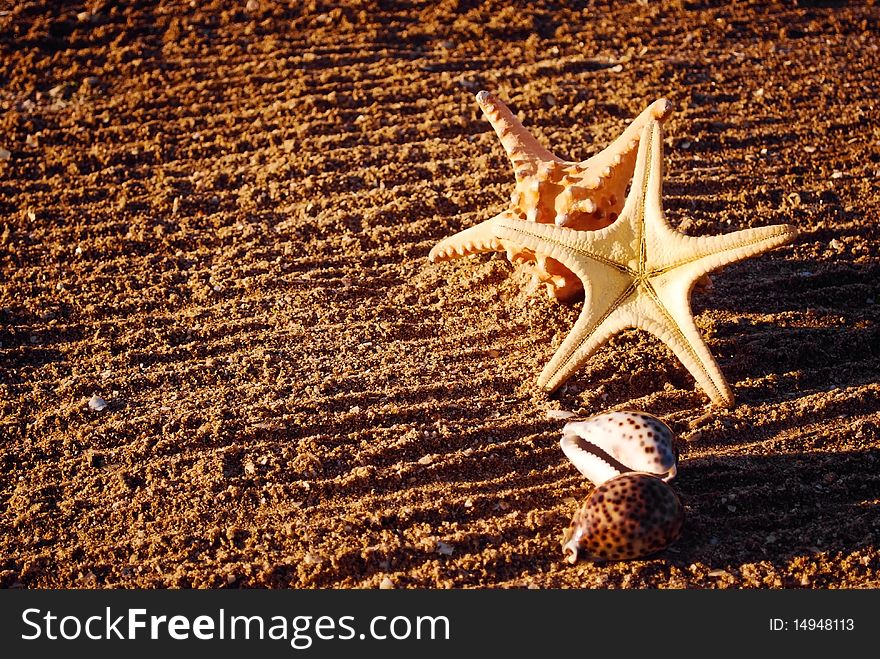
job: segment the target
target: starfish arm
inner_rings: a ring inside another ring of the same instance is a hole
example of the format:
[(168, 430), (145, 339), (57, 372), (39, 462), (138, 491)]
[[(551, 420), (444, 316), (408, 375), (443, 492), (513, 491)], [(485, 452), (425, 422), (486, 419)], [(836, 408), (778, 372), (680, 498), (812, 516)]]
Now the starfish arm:
[(673, 285), (661, 289), (648, 285), (640, 295), (642, 299), (641, 310), (636, 326), (649, 332), (660, 339), (675, 355), (688, 370), (702, 389), (706, 392), (713, 404), (723, 407), (732, 407), (734, 403), (734, 396), (716, 361), (703, 340), (694, 322), (689, 300), (689, 288), (682, 291), (682, 287)]
[(653, 121), (663, 121), (671, 114), (672, 108), (671, 102), (661, 98), (650, 105), (638, 115), (624, 131), (607, 147), (599, 153), (583, 162), (582, 166), (594, 169), (603, 178), (610, 177), (613, 169), (625, 161), (628, 165), (627, 169), (629, 175), (624, 183), (624, 188), (633, 172), (633, 166), (640, 137), (646, 125)]
[(790, 225), (781, 224), (747, 229), (723, 235), (694, 237), (686, 236), (671, 229), (663, 235), (655, 235), (653, 238), (662, 242), (666, 247), (665, 251), (654, 251), (663, 258), (655, 258), (649, 265), (650, 271), (659, 274), (675, 271), (675, 277), (685, 277), (695, 280), (716, 269), (765, 252), (793, 241), (797, 236), (797, 229)]
[(505, 251), (506, 247), (505, 243), (496, 236), (494, 225), (501, 219), (515, 217), (510, 211), (506, 210), (497, 215), (474, 226), (459, 232), (442, 240), (431, 249), (428, 257), (430, 262), (448, 261), (472, 254), (499, 251)]
[[(500, 218), (492, 227), (497, 237), (506, 241), (521, 245), (534, 252), (561, 262), (582, 280), (589, 281), (609, 270), (625, 271), (625, 247), (620, 240), (614, 225), (595, 231), (579, 231), (563, 227), (508, 218)], [(596, 265), (603, 266), (597, 271)]]
[(499, 138), (513, 165), (515, 174), (518, 180), (537, 172), (540, 161), (551, 162), (563, 162), (539, 143), (536, 138), (527, 131), (516, 117), (504, 103), (487, 91), (480, 91), (476, 96), (477, 101)]
[(538, 386), (548, 392), (552, 392), (559, 388), (595, 351), (613, 335), (626, 328), (635, 326), (636, 319), (627, 302), (633, 295), (635, 288), (630, 278), (625, 275), (618, 273), (614, 280), (606, 279), (602, 288), (591, 285), (585, 281), (585, 301), (581, 312), (573, 328), (542, 371), (537, 382)]
[(609, 228), (616, 231), (616, 238), (621, 244), (625, 244), (632, 259), (629, 263), (634, 270), (643, 271), (650, 244), (645, 240), (649, 235), (648, 227), (658, 218), (650, 217), (647, 208), (652, 198), (656, 198), (656, 204), (660, 214), (659, 220), (665, 225), (660, 202), (662, 179), (661, 147), (662, 137), (659, 121), (651, 118), (642, 127), (638, 143), (638, 150), (633, 167), (632, 181), (618, 218)]
[[(659, 122), (651, 120), (643, 129), (631, 193), (624, 212), (630, 207), (634, 212), (640, 206), (645, 225), (641, 233), (640, 269), (653, 274), (687, 266), (689, 275), (696, 279), (715, 269), (764, 252), (792, 241), (797, 235), (796, 229), (789, 225), (776, 225), (748, 229), (718, 236), (692, 237), (680, 233), (669, 225), (662, 207), (662, 132)], [(641, 202), (633, 195), (632, 190), (640, 192)]]

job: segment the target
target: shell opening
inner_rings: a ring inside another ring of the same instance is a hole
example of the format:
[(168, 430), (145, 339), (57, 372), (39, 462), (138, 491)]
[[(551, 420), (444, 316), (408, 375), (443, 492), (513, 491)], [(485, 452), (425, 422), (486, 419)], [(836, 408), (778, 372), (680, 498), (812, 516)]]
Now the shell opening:
[(575, 513), (574, 517), (569, 525), (565, 530), (561, 541), (562, 551), (564, 555), (564, 561), (573, 564), (577, 563), (580, 543), (585, 529), (579, 521), (579, 513)]

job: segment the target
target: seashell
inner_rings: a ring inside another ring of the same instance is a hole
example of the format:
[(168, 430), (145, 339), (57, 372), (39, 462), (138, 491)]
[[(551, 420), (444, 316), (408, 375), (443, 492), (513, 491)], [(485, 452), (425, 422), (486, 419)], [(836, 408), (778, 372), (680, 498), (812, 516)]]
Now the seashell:
[(96, 411), (101, 411), (109, 407), (105, 400), (96, 394), (88, 400), (88, 405), (89, 409)]
[(650, 474), (633, 472), (620, 475), (599, 485), (590, 495), (575, 514), (562, 539), (562, 548), (566, 561), (575, 564), (580, 553), (597, 560), (624, 560), (644, 557), (666, 549), (679, 537), (684, 521), (684, 509), (678, 497), (670, 486), (662, 480)]
[(568, 422), (564, 427), (560, 446), (567, 457), (584, 476), (597, 485), (626, 472), (646, 472), (668, 481), (676, 476), (678, 455), (674, 445), (674, 434), (666, 424), (650, 414), (636, 411), (619, 411), (602, 414), (585, 420)]

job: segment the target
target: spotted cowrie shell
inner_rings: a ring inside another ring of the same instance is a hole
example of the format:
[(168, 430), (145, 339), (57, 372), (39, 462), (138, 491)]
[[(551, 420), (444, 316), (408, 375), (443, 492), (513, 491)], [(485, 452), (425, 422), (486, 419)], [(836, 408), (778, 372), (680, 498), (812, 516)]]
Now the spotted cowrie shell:
[(595, 488), (575, 514), (562, 539), (562, 547), (565, 558), (569, 563), (576, 563), (579, 555), (598, 560), (624, 560), (644, 557), (666, 549), (679, 537), (684, 521), (684, 510), (679, 498), (667, 483), (651, 474), (631, 472), (614, 477)]
[(618, 411), (598, 415), (585, 420), (571, 421), (564, 426), (560, 444), (564, 453), (577, 469), (594, 484), (598, 485), (623, 473), (638, 471), (652, 474), (667, 481), (675, 477), (677, 470), (677, 452), (675, 448), (673, 431), (664, 423), (650, 414), (636, 411)]

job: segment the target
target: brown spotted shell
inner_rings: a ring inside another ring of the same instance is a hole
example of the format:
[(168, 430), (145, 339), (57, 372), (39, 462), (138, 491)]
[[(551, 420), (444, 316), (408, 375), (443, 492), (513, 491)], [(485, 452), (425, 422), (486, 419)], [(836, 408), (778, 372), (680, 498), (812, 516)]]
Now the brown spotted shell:
[(653, 475), (639, 472), (629, 472), (608, 480), (596, 487), (576, 513), (563, 537), (562, 546), (567, 561), (575, 563), (580, 553), (597, 560), (625, 560), (647, 556), (667, 548), (679, 537), (684, 521), (684, 510), (679, 498), (668, 484)]

